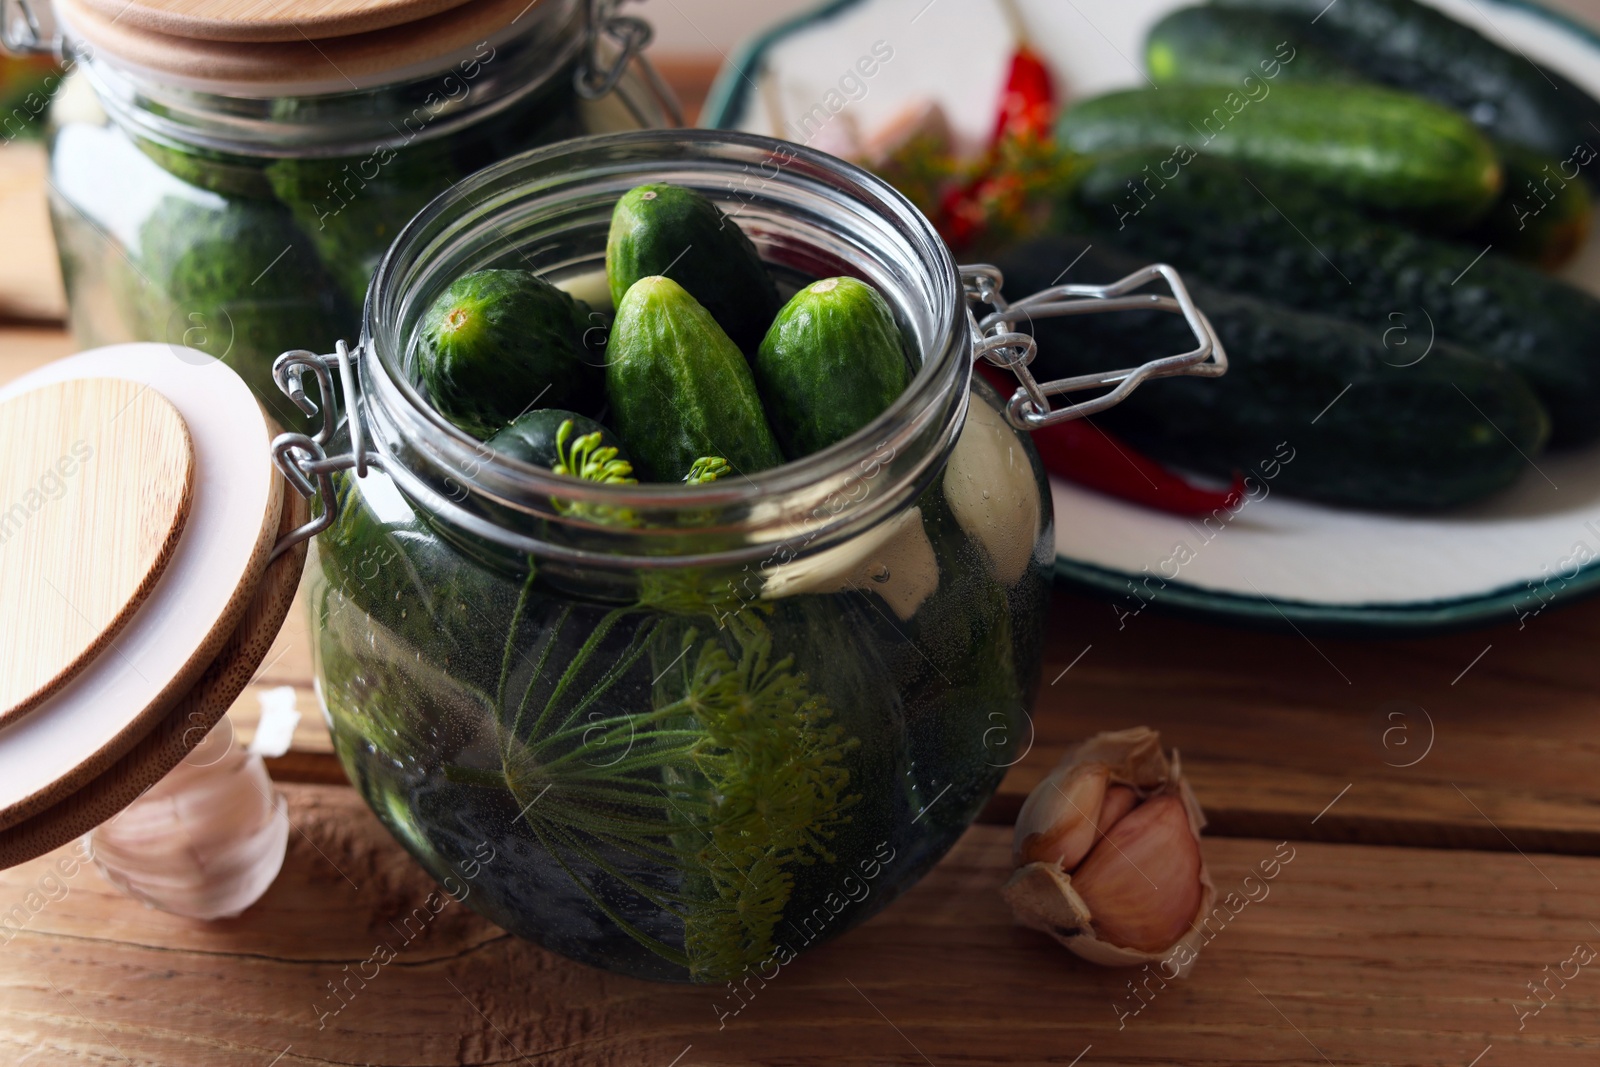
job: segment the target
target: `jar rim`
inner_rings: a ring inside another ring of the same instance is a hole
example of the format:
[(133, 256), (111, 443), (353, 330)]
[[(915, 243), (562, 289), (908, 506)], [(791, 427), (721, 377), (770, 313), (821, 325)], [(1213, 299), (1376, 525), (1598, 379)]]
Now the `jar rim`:
[[(881, 521), (910, 499), (947, 455), (966, 417), (974, 328), (958, 266), (930, 221), (890, 184), (856, 165), (794, 143), (738, 131), (654, 130), (588, 136), (525, 152), (478, 172), (431, 201), (399, 234), (379, 266), (368, 292), (358, 356), (363, 408), (381, 464), (408, 495), (422, 495), (464, 528), (522, 551), (576, 558), (562, 545), (496, 529), (441, 496), (437, 482), (442, 471), (471, 493), (538, 512), (537, 498), (655, 514), (708, 511), (743, 519), (732, 541), (709, 553), (640, 551), (636, 538), (700, 532), (701, 526), (627, 531), (634, 543), (613, 551), (579, 553), (585, 558), (639, 566), (699, 564), (757, 558), (777, 543), (803, 539), (807, 546), (821, 546)], [(421, 314), (415, 291), (432, 258), (460, 253), (461, 234), (450, 229), (475, 210), (526, 210), (543, 195), (569, 187), (585, 166), (623, 188), (652, 179), (652, 165), (708, 164), (715, 179), (733, 177), (757, 160), (776, 168), (752, 197), (798, 182), (829, 190), (858, 214), (858, 221), (874, 220), (877, 239), (892, 232), (921, 275), (930, 301), (919, 342), (920, 365), (899, 397), (863, 428), (827, 449), (739, 479), (695, 487), (657, 483), (614, 485), (570, 479), (494, 451), (449, 422), (421, 395), (403, 364), (411, 338), (403, 335), (405, 318)], [(876, 483), (858, 500), (818, 520), (815, 504), (857, 479), (870, 463)], [(618, 535), (614, 525), (545, 513), (540, 517), (572, 530)], [(402, 451), (411, 462), (394, 463)]]

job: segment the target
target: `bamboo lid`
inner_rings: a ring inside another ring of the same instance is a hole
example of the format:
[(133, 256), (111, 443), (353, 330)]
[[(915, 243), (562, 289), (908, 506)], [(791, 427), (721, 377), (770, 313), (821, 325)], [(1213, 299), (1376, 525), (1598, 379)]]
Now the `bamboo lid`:
[[(152, 730), (106, 770), (53, 805), (0, 832), (0, 869), (12, 867), (53, 851), (111, 818), (172, 770), (206, 739), (249, 683), (276, 638), (293, 601), (308, 546), (305, 541), (272, 562), (235, 632), (195, 685)], [(309, 504), (294, 493), (287, 493), (278, 535), (286, 535), (308, 520)]]
[[(120, 15), (126, 0), (54, 0), (67, 35), (86, 42), (98, 53), (122, 64), (161, 75), (173, 82), (218, 92), (266, 92), (271, 87), (302, 93), (331, 92), (370, 88), (460, 56), (474, 57), (481, 63), (493, 62), (493, 43), (527, 16), (539, 0), (285, 0), (277, 7), (308, 10), (326, 8), (334, 34), (307, 21), (219, 19), (214, 27), (191, 14), (215, 10), (255, 11), (269, 6), (259, 0), (137, 0)], [(353, 9), (377, 20), (365, 26)]]
[[(132, 752), (197, 691), (252, 613), (285, 512), (286, 485), (270, 461), (271, 425), (247, 387), (229, 367), (198, 352), (147, 342), (98, 349), (45, 366), (0, 390), (0, 414), (28, 412), (27, 419), (7, 419), (2, 434), (48, 453), (62, 441), (83, 441), (93, 457), (76, 476), (78, 494), (101, 502), (95, 523), (74, 523), (41, 509), (34, 521), (49, 522), (54, 542), (23, 540), (24, 553), (0, 548), (0, 583), (39, 563), (41, 590), (65, 580), (80, 604), (36, 594), (4, 636), (0, 656), (21, 662), (13, 642), (41, 642), (34, 634), (72, 634), (75, 640), (49, 638), (56, 668), (71, 659), (74, 670), (0, 725), (0, 832), (70, 801)], [(117, 780), (128, 801), (171, 768), (160, 759), (139, 761)], [(69, 577), (73, 567), (87, 575), (116, 574), (116, 581)], [(115, 483), (102, 490), (89, 485), (93, 478)], [(109, 620), (119, 620), (113, 637), (105, 637)], [(158, 575), (153, 560), (163, 554), (166, 560)], [(86, 641), (80, 663), (71, 652)]]
[(142, 384), (122, 379), (96, 378), (54, 383), (0, 404), (0, 521), (0, 727), (29, 712), (115, 643), (115, 637), (164, 573), (189, 514), (194, 456), (186, 425), (172, 404)]
[(241, 42), (274, 42), (324, 39), (372, 31), (412, 22), (464, 4), (467, 0), (83, 0), (85, 5), (103, 16), (140, 30), (202, 40)]

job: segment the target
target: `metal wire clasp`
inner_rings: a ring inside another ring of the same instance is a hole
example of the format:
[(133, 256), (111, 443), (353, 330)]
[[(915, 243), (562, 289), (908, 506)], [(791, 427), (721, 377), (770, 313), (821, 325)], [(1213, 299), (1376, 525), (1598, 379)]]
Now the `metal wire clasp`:
[[(651, 91), (676, 126), (685, 126), (683, 113), (675, 95), (642, 53), (653, 37), (653, 27), (641, 18), (617, 14), (625, 0), (589, 0), (588, 21), (582, 59), (574, 75), (575, 90), (583, 99), (594, 100), (607, 96), (614, 90), (630, 65), (636, 63), (644, 75)], [(601, 43), (608, 40), (616, 54), (608, 59), (602, 55)]]
[[(310, 418), (321, 414), (321, 426), (313, 436), (291, 431), (279, 435), (271, 444), (272, 461), (292, 487), (309, 501), (321, 490), (322, 512), (277, 542), (269, 559), (275, 559), (287, 550), (331, 527), (338, 517), (338, 503), (331, 475), (340, 470), (354, 469), (358, 477), (364, 477), (370, 466), (379, 465), (380, 457), (366, 450), (362, 421), (357, 410), (357, 395), (353, 363), (345, 341), (338, 341), (334, 355), (320, 355), (304, 349), (281, 354), (274, 363), (273, 376), (280, 389)], [(351, 444), (351, 453), (329, 456), (325, 449), (340, 421), (334, 407), (335, 396), (342, 395)], [(308, 371), (316, 377), (321, 408), (305, 393), (304, 376)], [(336, 393), (331, 372), (337, 367), (341, 387)]]
[(0, 0), (0, 46), (4, 51), (19, 55), (57, 53), (61, 40), (50, 0)]
[[(1176, 270), (1165, 264), (1151, 265), (1106, 286), (1072, 284), (1053, 286), (1010, 303), (1001, 294), (1003, 279), (1000, 270), (986, 263), (959, 267), (970, 305), (989, 305), (993, 310), (975, 321), (983, 338), (975, 347), (974, 356), (1011, 371), (1022, 383), (1007, 403), (1007, 418), (1017, 429), (1032, 430), (1103, 411), (1121, 402), (1146, 380), (1180, 375), (1218, 377), (1227, 371), (1227, 356), (1207, 316), (1196, 307)], [(1034, 337), (1015, 330), (1021, 320), (1130, 310), (1162, 310), (1182, 315), (1193, 333), (1198, 346), (1188, 352), (1149, 361), (1137, 366), (1039, 383), (1028, 368), (1038, 352)], [(1105, 386), (1113, 387), (1100, 395), (1053, 411), (1048, 397)], [(1158, 279), (1166, 282), (1172, 295), (1135, 292)]]

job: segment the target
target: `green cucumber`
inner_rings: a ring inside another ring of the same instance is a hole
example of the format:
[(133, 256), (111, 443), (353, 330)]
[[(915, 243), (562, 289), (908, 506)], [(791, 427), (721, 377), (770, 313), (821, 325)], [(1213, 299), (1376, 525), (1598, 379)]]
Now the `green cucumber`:
[[(1218, 288), (1261, 295), (1302, 310), (1339, 316), (1379, 329), (1389, 328), (1400, 314), (1414, 337), (1435, 334), (1513, 367), (1531, 384), (1551, 414), (1555, 443), (1576, 443), (1600, 438), (1600, 300), (1531, 268), (1484, 252), (1480, 247), (1427, 237), (1326, 201), (1314, 192), (1254, 175), (1252, 185), (1244, 171), (1218, 160), (1199, 158), (1152, 179), (1146, 157), (1105, 159), (1085, 169), (1060, 226), (1097, 233), (1140, 255), (1165, 260)], [(1127, 188), (1136, 178), (1144, 194), (1136, 198)]]
[(1371, 80), (1330, 51), (1306, 42), (1303, 23), (1264, 14), (1210, 6), (1180, 8), (1158, 21), (1148, 32), (1145, 42), (1145, 61), (1150, 76), (1159, 86), (1213, 84), (1246, 87), (1245, 78), (1272, 81), (1281, 76), (1290, 81), (1354, 82)]
[(431, 305), (420, 323), (415, 351), (418, 378), (436, 409), (459, 428), (484, 440), (534, 405), (587, 409), (585, 402), (599, 395), (599, 370), (587, 363), (583, 335), (588, 326), (587, 308), (563, 290), (526, 270), (483, 270), (460, 277)]
[(1186, 147), (1193, 151), (1244, 163), (1372, 209), (1465, 228), (1487, 211), (1503, 187), (1500, 164), (1488, 139), (1464, 118), (1431, 102), (1376, 86), (1314, 83), (1268, 85), (1262, 80), (1253, 91), (1243, 86), (1181, 86), (1123, 91), (1087, 100), (1068, 110), (1057, 123), (1058, 138), (1065, 147), (1084, 155)]
[(346, 306), (310, 243), (283, 208), (269, 201), (164, 196), (140, 227), (136, 259), (140, 280), (150, 283), (119, 293), (142, 338), (200, 349), (234, 368), (282, 426), (303, 430), (307, 420), (279, 389), (271, 372), (278, 355), (293, 349), (323, 350), (346, 332), (357, 316)]
[(618, 306), (607, 349), (606, 386), (612, 413), (611, 422), (645, 481), (683, 481), (700, 457), (723, 456), (734, 470), (746, 475), (778, 465), (784, 460), (765, 416), (747, 360), (707, 310), (677, 282), (665, 277), (646, 277), (632, 284)]
[[(1461, 348), (1438, 341), (1423, 357), (1426, 339), (1284, 308), (1252, 297), (1215, 290), (1190, 282), (1191, 293), (1216, 329), (1229, 357), (1229, 372), (1219, 380), (1180, 378), (1147, 382), (1119, 406), (1095, 418), (1155, 458), (1224, 478), (1272, 463), (1271, 490), (1338, 505), (1387, 509), (1434, 509), (1463, 504), (1493, 493), (1518, 479), (1549, 438), (1549, 419), (1534, 393), (1515, 371)], [(1192, 347), (1192, 337), (1181, 317), (1162, 312), (1135, 312), (1036, 320), (1031, 327), (1040, 348), (1032, 370), (1040, 379), (1111, 370)], [(1010, 250), (996, 260), (1010, 286), (1023, 293), (1048, 286), (1071, 263), (1071, 278), (1104, 282), (1131, 272), (1144, 260), (1116, 255), (1102, 238), (1051, 237)]]
[(1499, 148), (1507, 178), (1506, 187), (1500, 199), (1474, 231), (1474, 238), (1492, 245), (1493, 250), (1553, 271), (1572, 259), (1587, 240), (1592, 221), (1592, 199), (1587, 185), (1577, 178), (1562, 178), (1560, 161), (1516, 145), (1502, 144)]
[(643, 277), (670, 276), (704, 307), (740, 349), (750, 354), (759, 345), (780, 306), (779, 295), (750, 238), (708, 198), (692, 189), (658, 183), (638, 186), (623, 196), (614, 208), (606, 249), (606, 272), (613, 304), (619, 306), (630, 288)]
[(851, 277), (821, 279), (799, 291), (779, 312), (753, 360), (755, 380), (775, 432), (787, 458), (794, 459), (817, 452), (849, 436), (882, 413), (905, 388), (909, 377), (901, 334), (888, 303), (872, 286)]
[(599, 432), (601, 446), (618, 448), (621, 460), (628, 461), (628, 456), (621, 450), (621, 443), (609, 429), (593, 419), (572, 411), (552, 408), (532, 410), (520, 415), (488, 440), (487, 444), (495, 451), (534, 466), (548, 470), (554, 468), (559, 461), (557, 438), (562, 423), (573, 422), (572, 436), (577, 437)]
[(286, 158), (268, 164), (265, 173), (275, 195), (289, 208), (354, 306), (362, 307), (370, 280), (397, 234), (430, 200), (462, 177), (438, 145), (428, 144), (396, 150), (385, 148), (365, 158), (304, 159)]
[[(1570, 166), (1569, 180), (1596, 158), (1600, 137), (1600, 102), (1557, 71), (1538, 66), (1520, 51), (1509, 50), (1430, 5), (1407, 0), (1220, 0), (1218, 6), (1289, 16), (1304, 26), (1308, 37), (1372, 79), (1432, 99), (1467, 116), (1499, 140), (1527, 147), (1562, 160)], [(1600, 183), (1600, 168), (1586, 171), (1591, 184)]]
[[(1359, 82), (1373, 80), (1309, 36), (1313, 31), (1302, 22), (1256, 10), (1209, 6), (1180, 9), (1157, 23), (1146, 39), (1146, 59), (1152, 78), (1162, 85), (1240, 82), (1244, 75), (1299, 81)], [(1501, 195), (1472, 231), (1472, 239), (1493, 245), (1495, 251), (1551, 270), (1569, 261), (1586, 240), (1590, 225), (1591, 197), (1572, 166), (1563, 168), (1564, 161), (1503, 140), (1494, 144), (1505, 176)]]

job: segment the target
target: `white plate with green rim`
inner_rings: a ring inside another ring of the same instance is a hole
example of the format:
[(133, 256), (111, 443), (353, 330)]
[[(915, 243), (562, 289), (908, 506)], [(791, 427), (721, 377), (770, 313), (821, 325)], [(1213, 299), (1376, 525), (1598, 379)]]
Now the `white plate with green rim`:
[[(1600, 446), (1537, 456), (1514, 487), (1481, 503), (1439, 514), (1403, 515), (1331, 508), (1270, 494), (1219, 520), (1186, 519), (1134, 506), (1053, 478), (1057, 531), (1057, 574), (1067, 582), (1109, 596), (1117, 613), (1155, 608), (1316, 632), (1403, 633), (1530, 621), (1549, 607), (1600, 588)], [(720, 74), (704, 112), (706, 125), (784, 136), (826, 148), (841, 122), (871, 131), (914, 100), (933, 99), (942, 106), (958, 139), (975, 147), (987, 135), (1014, 42), (998, 0), (833, 0), (756, 38), (736, 52)], [(1033, 46), (1047, 58), (1068, 100), (1146, 83), (1140, 61), (1146, 29), (1188, 0), (1018, 0)], [(1526, 0), (1434, 0), (1435, 6), (1600, 95), (1600, 32)], [(1600, 295), (1599, 232), (1563, 276)]]

